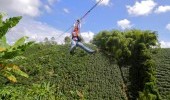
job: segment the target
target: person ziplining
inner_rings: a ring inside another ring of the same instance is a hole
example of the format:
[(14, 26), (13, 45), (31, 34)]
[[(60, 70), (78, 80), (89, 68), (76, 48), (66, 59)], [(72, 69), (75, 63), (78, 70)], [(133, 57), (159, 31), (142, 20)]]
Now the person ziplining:
[(72, 54), (77, 46), (78, 47), (79, 47), (86, 51), (86, 52), (91, 53), (95, 53), (96, 51), (97, 50), (93, 50), (82, 44), (84, 43), (81, 43), (80, 32), (81, 22), (93, 9), (103, 1), (104, 0), (98, 0), (98, 1), (95, 5), (90, 8), (91, 9), (87, 11), (81, 18), (76, 21), (74, 25), (68, 28), (65, 32), (58, 36), (58, 38), (61, 37), (61, 36), (72, 28), (73, 28), (71, 33), (72, 39), (70, 49), (70, 53)]
[(97, 5), (103, 1), (104, 0), (100, 0), (93, 6), (92, 7), (92, 8), (85, 13), (84, 16), (83, 16), (79, 19), (78, 19), (74, 25), (71, 35), (72, 35), (71, 47), (70, 48), (70, 53), (73, 53), (75, 49), (77, 46), (81, 48), (86, 51), (86, 52), (91, 53), (91, 54), (96, 52), (96, 50), (93, 50), (84, 45), (82, 44), (84, 43), (81, 43), (80, 33), (81, 23), (80, 21), (82, 21), (82, 19), (86, 17)]
[(81, 24), (79, 18), (74, 25), (73, 29), (71, 34), (72, 38), (70, 50), (71, 55), (73, 53), (76, 47), (79, 47), (86, 51), (86, 52), (91, 53), (95, 53), (95, 50), (93, 50), (82, 44), (84, 43), (81, 43), (80, 32)]

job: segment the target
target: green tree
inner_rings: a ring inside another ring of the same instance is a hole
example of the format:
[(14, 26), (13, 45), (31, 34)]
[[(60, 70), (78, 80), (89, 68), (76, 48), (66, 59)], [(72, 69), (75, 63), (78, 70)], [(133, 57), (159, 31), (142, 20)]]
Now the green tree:
[(69, 44), (71, 41), (70, 37), (68, 36), (67, 35), (64, 39), (65, 44)]
[(9, 45), (6, 40), (5, 34), (13, 27), (16, 26), (16, 25), (22, 17), (21, 16), (17, 17), (13, 17), (5, 20), (5, 21), (2, 20), (3, 16), (4, 15), (0, 14), (0, 75), (1, 75), (9, 79), (9, 80), (13, 82), (17, 82), (17, 80), (14, 74), (17, 74), (21, 76), (28, 77), (28, 76), (25, 72), (21, 71), (19, 67), (15, 64), (15, 60), (17, 59), (21, 59), (24, 57), (20, 56), (19, 56), (26, 48), (30, 46), (33, 42), (29, 42), (25, 43), (25, 40), (29, 37), (23, 37), (18, 40), (13, 44), (15, 45)]
[(56, 40), (55, 42), (55, 37), (51, 37), (51, 44), (57, 44)]
[[(136, 93), (139, 92), (138, 97), (140, 100), (143, 98), (150, 100), (159, 100), (160, 98), (159, 93), (157, 90), (156, 86), (155, 67), (154, 61), (152, 60), (151, 53), (152, 55), (151, 48), (153, 51), (152, 47), (159, 47), (158, 38), (157, 33), (149, 30), (145, 30), (145, 31), (133, 29), (134, 30), (121, 31), (115, 30), (108, 32), (110, 31), (103, 31), (96, 35), (93, 40), (93, 43), (97, 45), (102, 51), (113, 59), (117, 59), (116, 60), (120, 66), (124, 65), (129, 64), (132, 66), (132, 69), (135, 69), (136, 72), (133, 71), (134, 74), (137, 73), (139, 74), (136, 76), (132, 76), (135, 81), (136, 81), (135, 86), (138, 86), (136, 90), (135, 89)], [(136, 98), (138, 98), (137, 97), (135, 94)]]

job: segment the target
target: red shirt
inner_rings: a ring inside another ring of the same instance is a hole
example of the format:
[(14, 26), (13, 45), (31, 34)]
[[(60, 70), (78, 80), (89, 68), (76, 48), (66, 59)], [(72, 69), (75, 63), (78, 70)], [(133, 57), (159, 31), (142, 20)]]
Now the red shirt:
[(74, 28), (72, 32), (72, 39), (74, 40), (78, 40), (78, 36), (80, 31), (80, 22), (79, 24), (78, 22), (74, 24)]

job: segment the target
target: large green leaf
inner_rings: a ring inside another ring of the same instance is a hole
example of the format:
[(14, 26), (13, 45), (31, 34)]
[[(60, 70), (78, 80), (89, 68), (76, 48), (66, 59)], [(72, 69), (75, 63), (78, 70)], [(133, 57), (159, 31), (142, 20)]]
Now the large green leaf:
[(0, 15), (0, 28), (2, 25), (2, 17), (3, 17), (1, 13)]
[(2, 12), (4, 13), (1, 12), (0, 15), (0, 28), (3, 24), (3, 16), (6, 16), (6, 13)]
[(9, 80), (13, 82), (17, 82), (17, 80), (15, 76), (11, 74), (13, 73), (10, 72), (8, 71), (4, 71), (3, 70), (2, 75), (8, 79)]
[[(16, 42), (16, 45), (11, 47), (8, 49), (0, 53), (4, 53), (0, 56), (2, 56), (2, 58), (8, 60), (13, 61), (13, 59), (14, 59), (18, 56), (20, 56), (23, 52), (24, 50), (25, 52), (25, 49), (31, 46), (34, 42), (28, 42), (21, 45), (20, 43), (17, 44)], [(2, 50), (4, 50), (3, 47)], [(1, 47), (0, 49), (1, 51)]]
[(19, 67), (13, 64), (10, 63), (14, 63), (16, 59), (21, 58), (20, 55), (26, 48), (30, 46), (33, 42), (29, 42), (25, 43), (26, 39), (28, 39), (28, 37), (25, 37), (27, 36), (21, 38), (15, 42), (13, 46), (11, 46), (7, 43), (5, 35), (9, 30), (11, 28), (17, 25), (21, 18), (22, 18), (21, 16), (17, 17), (13, 17), (5, 20), (5, 21), (2, 20), (3, 16), (0, 12), (0, 63), (1, 65), (4, 64), (4, 67), (1, 67), (0, 71), (0, 75), (2, 75), (7, 78), (11, 81), (13, 82), (17, 82), (16, 77), (12, 74), (17, 74), (21, 76), (23, 76), (27, 78), (28, 78), (28, 76), (25, 72), (21, 71)]
[(28, 78), (29, 77), (25, 72), (21, 71), (19, 67), (15, 65), (13, 65), (12, 68), (13, 72), (21, 76)]
[(10, 47), (6, 40), (6, 37), (4, 35), (0, 40), (0, 48), (5, 48), (6, 49)]
[[(17, 25), (20, 20), (22, 17), (20, 16), (19, 17), (12, 17), (12, 18), (6, 19), (6, 21), (3, 21), (1, 20), (2, 22), (1, 22), (1, 26), (0, 26), (0, 38), (2, 38), (7, 33), (9, 29)], [(2, 17), (2, 16), (1, 16)], [(2, 19), (2, 18), (1, 18)]]
[(27, 39), (29, 38), (25, 36), (16, 41), (14, 45), (13, 44), (12, 48), (16, 48), (25, 44), (26, 39)]

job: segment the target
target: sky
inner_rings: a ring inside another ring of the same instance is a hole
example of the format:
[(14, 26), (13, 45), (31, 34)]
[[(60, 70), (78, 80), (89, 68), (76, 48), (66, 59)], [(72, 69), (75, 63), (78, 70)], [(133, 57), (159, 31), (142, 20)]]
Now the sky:
[[(70, 36), (71, 30), (65, 32), (69, 27), (73, 25), (75, 21), (83, 16), (95, 3), (100, 0), (0, 0), (0, 12), (4, 12), (8, 14), (3, 19), (15, 16), (23, 16), (23, 17), (17, 26), (11, 29), (7, 34), (7, 39), (9, 43), (13, 43), (19, 38), (23, 36), (28, 36), (30, 40), (33, 40), (39, 42), (44, 41), (45, 36), (50, 39), (54, 37), (58, 43), (62, 43), (65, 36)], [(170, 0), (103, 0), (100, 4), (87, 15), (82, 21), (81, 34), (86, 42), (88, 42), (92, 39), (94, 35), (104, 30), (108, 30), (119, 29), (117, 30), (136, 29), (157, 31), (160, 44), (161, 42), (161, 47), (170, 48)]]

